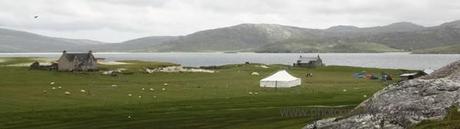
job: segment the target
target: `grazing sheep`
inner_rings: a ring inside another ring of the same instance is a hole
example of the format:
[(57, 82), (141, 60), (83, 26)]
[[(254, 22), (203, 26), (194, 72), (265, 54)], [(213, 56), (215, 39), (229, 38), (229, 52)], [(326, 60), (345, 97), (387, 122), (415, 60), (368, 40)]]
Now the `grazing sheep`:
[(343, 89), (343, 92), (347, 92), (347, 89)]
[(113, 87), (117, 87), (117, 85), (113, 84), (114, 85), (110, 85)]
[(254, 94), (252, 93), (254, 92), (249, 92), (250, 95)]
[(86, 93), (86, 90), (82, 90), (84, 89), (80, 90), (81, 93)]
[(141, 97), (143, 96), (138, 96), (139, 99), (143, 98)]
[(141, 88), (142, 91), (146, 90), (144, 89), (146, 88)]
[(311, 77), (313, 77), (313, 73), (306, 73), (305, 76), (306, 78)]
[(133, 94), (128, 94), (129, 97), (133, 96), (131, 95)]
[(112, 71), (103, 71), (102, 74), (105, 75), (110, 75), (114, 72)]
[(56, 83), (53, 81), (49, 83), (51, 84), (49, 85), (54, 85)]
[(166, 91), (166, 88), (162, 88), (163, 91)]
[(55, 87), (50, 88), (53, 90), (54, 90), (57, 88)]
[(58, 89), (61, 89), (63, 87), (59, 86), (58, 85)]
[(68, 91), (65, 91), (64, 94), (66, 95), (70, 95), (72, 93)]
[(363, 95), (364, 98), (367, 98), (367, 95)]
[(168, 83), (165, 83), (162, 85), (167, 86), (168, 86)]

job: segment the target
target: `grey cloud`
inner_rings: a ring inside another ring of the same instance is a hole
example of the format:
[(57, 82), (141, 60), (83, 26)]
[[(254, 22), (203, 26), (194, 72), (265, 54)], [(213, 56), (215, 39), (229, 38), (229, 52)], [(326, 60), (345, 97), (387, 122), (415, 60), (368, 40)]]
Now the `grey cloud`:
[(129, 6), (143, 6), (160, 7), (162, 6), (169, 1), (165, 0), (105, 0), (103, 1), (96, 1), (94, 2), (99, 2), (109, 4), (115, 4)]

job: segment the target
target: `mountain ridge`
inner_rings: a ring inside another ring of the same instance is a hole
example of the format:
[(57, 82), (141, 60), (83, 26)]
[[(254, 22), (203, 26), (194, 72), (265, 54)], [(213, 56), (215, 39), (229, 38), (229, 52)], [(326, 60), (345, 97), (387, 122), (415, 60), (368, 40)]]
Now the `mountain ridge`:
[(83, 39), (73, 39), (61, 38), (46, 36), (41, 35), (33, 33), (8, 29), (4, 29), (0, 28), (0, 52), (42, 52), (57, 51), (61, 51), (66, 49), (73, 50), (83, 50), (88, 45), (102, 44), (103, 42), (91, 40)]
[(91, 49), (104, 52), (118, 51), (123, 52), (208, 52), (223, 52), (228, 51), (239, 52), (378, 52), (431, 50), (429, 52), (442, 49), (431, 49), (429, 48), (440, 48), (460, 44), (460, 20), (443, 23), (437, 26), (426, 27), (409, 22), (398, 22), (381, 26), (369, 27), (358, 27), (350, 25), (341, 25), (335, 26), (325, 29), (315, 29), (283, 25), (275, 24), (255, 24), (245, 23), (226, 27), (204, 30), (181, 36), (151, 36), (138, 38), (118, 43), (107, 43), (91, 40), (58, 38), (40, 35), (27, 32), (4, 29), (0, 29), (0, 52), (43, 52), (69, 50), (75, 50), (75, 51)]

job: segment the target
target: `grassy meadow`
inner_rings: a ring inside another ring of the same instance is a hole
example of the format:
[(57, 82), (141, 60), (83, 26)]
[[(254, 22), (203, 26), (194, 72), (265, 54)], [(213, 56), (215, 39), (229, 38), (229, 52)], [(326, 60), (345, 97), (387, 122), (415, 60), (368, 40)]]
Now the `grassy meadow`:
[[(114, 65), (99, 65), (102, 70), (122, 68), (129, 69), (125, 73), (115, 76), (103, 75), (99, 72), (61, 72), (41, 70), (31, 70), (27, 67), (13, 65), (33, 62), (34, 58), (0, 58), (0, 117), (0, 129), (20, 128), (51, 129), (63, 128), (67, 129), (94, 128), (146, 129), (201, 128), (211, 128), (222, 129), (226, 128), (251, 129), (268, 129), (272, 128), (293, 129), (302, 128), (306, 123), (319, 118), (312, 114), (300, 116), (282, 116), (282, 109), (293, 107), (316, 110), (318, 106), (327, 110), (329, 106), (342, 109), (351, 109), (365, 99), (391, 82), (385, 82), (378, 80), (355, 79), (351, 74), (362, 71), (379, 74), (383, 71), (391, 74), (396, 82), (402, 70), (333, 66), (318, 68), (294, 68), (283, 65), (266, 65), (270, 68), (257, 67), (261, 64), (249, 64), (227, 65), (218, 68), (216, 73), (156, 73), (148, 74), (143, 72), (143, 68), (151, 68), (176, 64), (159, 62), (123, 61), (128, 64)], [(264, 88), (259, 88), (259, 80), (281, 69), (287, 69), (289, 73), (302, 79), (302, 85), (297, 87), (284, 89)], [(313, 77), (305, 78), (305, 73), (313, 73)], [(261, 76), (252, 76), (251, 72), (258, 72)], [(69, 91), (69, 95), (63, 94)]]

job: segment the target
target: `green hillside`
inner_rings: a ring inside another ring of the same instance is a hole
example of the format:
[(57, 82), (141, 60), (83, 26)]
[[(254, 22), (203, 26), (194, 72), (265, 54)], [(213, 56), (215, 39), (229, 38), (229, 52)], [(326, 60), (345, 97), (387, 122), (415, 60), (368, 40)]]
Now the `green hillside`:
[(460, 45), (451, 45), (449, 46), (445, 46), (433, 48), (426, 49), (422, 49), (413, 51), (413, 53), (418, 54), (459, 54), (460, 52)]
[(317, 52), (324, 53), (328, 52), (345, 53), (370, 53), (391, 52), (397, 52), (404, 51), (399, 49), (391, 48), (382, 44), (374, 43), (367, 43), (363, 42), (355, 43), (343, 43), (339, 44), (325, 43), (319, 43), (305, 42), (299, 41), (301, 42), (282, 43), (274, 44), (266, 46), (256, 50), (256, 52), (273, 53), (281, 53), (302, 52), (313, 53)]

